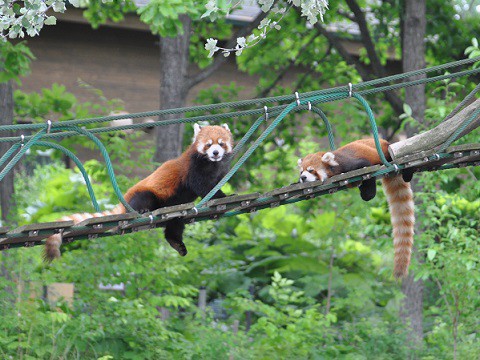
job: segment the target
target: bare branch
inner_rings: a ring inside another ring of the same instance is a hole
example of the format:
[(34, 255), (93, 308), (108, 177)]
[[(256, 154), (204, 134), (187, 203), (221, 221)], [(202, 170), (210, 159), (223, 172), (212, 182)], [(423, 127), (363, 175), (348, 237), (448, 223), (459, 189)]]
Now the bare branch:
[[(295, 57), (290, 60), (289, 62), (282, 70), (277, 76), (273, 82), (259, 94), (259, 97), (264, 97), (270, 93), (270, 92), (278, 83), (285, 75), (296, 63), (298, 59), (298, 58), (306, 49), (310, 47), (314, 40), (320, 35), (320, 31), (317, 31), (308, 42), (303, 45), (299, 50)], [(330, 52), (328, 50), (327, 54)]]
[[(342, 57), (349, 65), (353, 65), (364, 81), (372, 80), (374, 78), (367, 68), (362, 64), (360, 60), (352, 56), (345, 48), (342, 44), (340, 39), (334, 34), (329, 32), (320, 24), (316, 22), (315, 28), (319, 30), (322, 35), (325, 36), (330, 43), (338, 52)], [(389, 91), (384, 93), (385, 97), (392, 107), (395, 112), (399, 115), (403, 113), (403, 101), (394, 91)], [(298, 11), (300, 10), (297, 8), (295, 9)]]
[[(304, 73), (300, 79), (299, 78), (296, 84), (295, 83), (294, 89), (300, 89), (303, 85), (303, 84), (306, 79), (314, 70), (314, 69), (312, 66), (308, 71)], [(324, 61), (331, 53), (331, 51), (333, 47), (330, 43), (329, 46), (323, 57), (318, 62), (320, 63)]]
[(382, 65), (375, 49), (375, 46), (369, 32), (368, 25), (364, 14), (358, 4), (355, 0), (345, 0), (350, 9), (354, 13), (355, 21), (358, 25), (360, 30), (362, 42), (365, 47), (371, 63), (374, 74), (381, 78), (387, 75), (385, 69)]
[(341, 9), (340, 8), (337, 12), (337, 14), (353, 22), (357, 21), (356, 20), (355, 17), (351, 14)]

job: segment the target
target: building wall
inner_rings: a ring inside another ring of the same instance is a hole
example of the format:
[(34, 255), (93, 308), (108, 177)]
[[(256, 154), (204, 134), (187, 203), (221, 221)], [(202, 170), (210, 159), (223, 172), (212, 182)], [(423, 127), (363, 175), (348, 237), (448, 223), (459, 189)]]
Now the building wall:
[[(98, 89), (102, 90), (107, 98), (118, 98), (124, 101), (126, 110), (131, 113), (159, 109), (159, 38), (146, 31), (113, 27), (102, 27), (97, 30), (92, 29), (90, 25), (81, 23), (59, 21), (56, 26), (47, 26), (42, 31), (41, 36), (30, 39), (28, 43), (37, 60), (32, 62), (32, 74), (22, 80), (22, 89), (27, 92), (38, 91), (43, 87), (49, 87), (54, 83), (64, 84), (69, 91), (75, 94), (80, 101), (95, 100), (91, 92), (79, 86), (79, 79)], [(216, 84), (226, 85), (233, 81), (246, 88), (241, 97), (248, 98), (254, 95), (253, 90), (259, 79), (236, 71), (234, 56), (211, 77), (195, 87), (188, 96), (190, 104), (200, 89)]]

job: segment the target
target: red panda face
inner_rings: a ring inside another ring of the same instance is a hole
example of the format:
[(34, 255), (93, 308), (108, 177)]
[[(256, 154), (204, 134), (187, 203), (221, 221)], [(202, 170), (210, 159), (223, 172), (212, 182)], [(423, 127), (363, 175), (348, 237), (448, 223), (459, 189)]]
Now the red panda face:
[(319, 153), (309, 154), (304, 158), (298, 160), (298, 165), (300, 168), (300, 177), (299, 182), (303, 183), (304, 182), (320, 181), (324, 181), (331, 176), (331, 172), (329, 166), (338, 165), (334, 161), (334, 157), (333, 153), (329, 152), (317, 152)]
[(226, 124), (219, 126), (207, 126), (201, 127), (197, 124), (194, 124), (194, 134), (193, 143), (197, 152), (207, 157), (209, 161), (216, 162), (221, 161), (225, 155), (231, 153), (233, 148), (233, 140), (231, 132)]

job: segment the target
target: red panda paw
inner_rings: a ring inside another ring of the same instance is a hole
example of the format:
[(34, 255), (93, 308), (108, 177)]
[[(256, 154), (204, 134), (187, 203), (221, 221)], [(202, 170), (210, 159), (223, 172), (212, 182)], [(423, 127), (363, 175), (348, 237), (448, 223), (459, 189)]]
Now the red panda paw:
[(170, 240), (172, 239), (167, 239), (167, 240), (172, 248), (176, 250), (179, 254), (181, 257), (186, 256), (188, 252), (186, 247), (184, 243), (180, 241)]

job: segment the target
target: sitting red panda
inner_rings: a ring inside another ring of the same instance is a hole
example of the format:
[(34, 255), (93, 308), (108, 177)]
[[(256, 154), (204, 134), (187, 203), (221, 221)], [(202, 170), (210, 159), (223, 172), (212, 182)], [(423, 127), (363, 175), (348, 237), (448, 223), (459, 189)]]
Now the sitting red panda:
[[(150, 175), (133, 186), (125, 193), (124, 198), (133, 209), (141, 213), (152, 211), (159, 208), (177, 205), (194, 201), (198, 197), (203, 197), (210, 192), (229, 170), (232, 155), (233, 137), (227, 125), (201, 127), (194, 123), (194, 133), (193, 142), (185, 152), (177, 158), (165, 162)], [(182, 219), (172, 219), (165, 223), (165, 238), (174, 249), (183, 257), (188, 253), (183, 240), (184, 223)], [(64, 216), (61, 221), (73, 220), (75, 224), (89, 218), (117, 214), (123, 214), (127, 210), (120, 204), (112, 210), (93, 214), (87, 213)], [(60, 247), (62, 240), (60, 235), (56, 234), (46, 239), (44, 257), (48, 262), (60, 256)], [(213, 198), (226, 197), (220, 189)]]
[[(409, 266), (413, 241), (415, 216), (414, 218), (414, 210), (413, 194), (409, 183), (412, 173), (406, 173), (402, 175), (393, 175), (382, 179), (384, 189), (390, 209), (395, 251), (394, 264), (394, 277), (403, 277), (407, 275)], [(379, 156), (373, 139), (365, 139), (352, 142), (332, 152), (320, 152), (308, 155), (304, 158), (297, 161), (300, 168), (300, 182), (307, 182), (319, 180), (324, 181), (329, 177), (364, 167), (382, 163)], [(366, 180), (359, 186), (362, 198), (367, 201), (376, 196), (376, 186), (375, 179)], [(389, 142), (380, 139), (382, 151), (388, 161), (392, 161), (388, 151)]]

